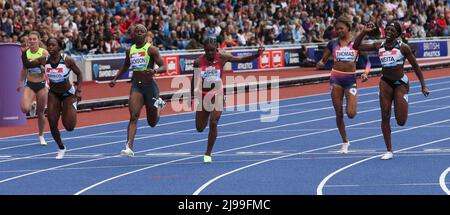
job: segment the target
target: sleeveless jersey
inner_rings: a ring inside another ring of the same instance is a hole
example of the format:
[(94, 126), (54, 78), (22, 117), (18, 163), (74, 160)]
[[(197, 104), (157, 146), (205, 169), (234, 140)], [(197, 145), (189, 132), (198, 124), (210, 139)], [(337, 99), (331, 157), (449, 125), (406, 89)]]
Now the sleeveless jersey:
[(402, 44), (402, 42), (398, 40), (397, 40), (395, 46), (394, 44), (394, 48), (390, 50), (386, 50), (385, 46), (385, 42), (382, 43), (379, 49), (378, 54), (380, 60), (383, 68), (390, 68), (395, 67), (399, 65), (403, 65), (405, 61), (405, 57), (401, 52), (400, 48)]
[(151, 60), (149, 55), (148, 54), (148, 50), (150, 46), (151, 48), (151, 44), (147, 43), (144, 46), (138, 49), (135, 44), (131, 46), (129, 55), (130, 59), (130, 69), (133, 71), (142, 71), (146, 70)]
[[(221, 82), (222, 72), (222, 62), (220, 58), (220, 53), (217, 52), (212, 63), (212, 64), (208, 61), (205, 55), (200, 56), (199, 61), (199, 66), (201, 74), (202, 82), (205, 83), (214, 83)], [(204, 85), (208, 87), (208, 84)]]
[(358, 50), (353, 49), (352, 47), (354, 42), (353, 40), (348, 43), (347, 46), (341, 46), (338, 38), (329, 42), (327, 46), (332, 52), (333, 54), (334, 62), (356, 62), (358, 58)]
[(65, 60), (66, 56), (65, 54), (61, 54), (61, 57), (56, 68), (53, 68), (51, 64), (50, 63), (50, 59), (48, 56), (47, 61), (45, 67), (45, 72), (49, 80), (53, 83), (60, 83), (66, 81), (68, 78), (69, 80), (69, 75), (71, 70), (65, 65)]
[[(30, 61), (37, 59), (43, 56), (45, 49), (41, 48), (40, 47), (36, 53), (32, 53), (30, 48), (26, 52), (27, 59)], [(39, 65), (38, 67), (30, 68), (27, 69), (28, 72), (34, 74), (38, 74), (42, 72), (41, 68)]]

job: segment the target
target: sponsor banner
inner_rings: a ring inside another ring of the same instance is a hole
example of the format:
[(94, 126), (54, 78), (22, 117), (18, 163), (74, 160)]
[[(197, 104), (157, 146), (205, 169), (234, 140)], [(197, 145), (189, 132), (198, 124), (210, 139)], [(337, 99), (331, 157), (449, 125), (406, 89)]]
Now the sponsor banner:
[(427, 58), (442, 57), (446, 57), (448, 54), (448, 46), (447, 41), (427, 41), (423, 42), (419, 42), (411, 44), (410, 45), (413, 50), (415, 50), (416, 57), (419, 58)]
[[(98, 82), (105, 81), (109, 81), (113, 79), (116, 75), (120, 68), (122, 67), (124, 59), (106, 59), (102, 60), (92, 60), (92, 76), (93, 80)], [(155, 74), (155, 77), (164, 77), (175, 76), (180, 75), (179, 58), (178, 56), (162, 56), (164, 61), (167, 66), (167, 72), (162, 74)], [(119, 80), (127, 80), (131, 79), (133, 71), (130, 69), (117, 79)], [(158, 67), (155, 63), (156, 69)]]
[(315, 54), (318, 49), (318, 47), (310, 47), (306, 48), (307, 50), (306, 49), (307, 57), (308, 59), (312, 60), (317, 63), (316, 56)]
[[(236, 72), (243, 71), (254, 71), (275, 68), (280, 68), (285, 67), (285, 55), (284, 50), (267, 50), (269, 51), (264, 51), (259, 58), (247, 63), (233, 63), (232, 66), (232, 70)], [(231, 53), (235, 56), (245, 56), (252, 55), (256, 54), (256, 51), (249, 51), (245, 52), (237, 52)], [(299, 54), (295, 54), (294, 53), (293, 59), (296, 57), (294, 56)]]
[[(232, 63), (232, 70), (234, 71), (251, 70), (256, 70), (259, 68), (258, 65), (258, 61), (257, 59), (253, 60), (253, 61), (245, 63)], [(242, 52), (234, 52), (232, 53), (234, 56), (245, 57), (243, 56), (255, 55), (256, 53), (256, 51), (244, 51)], [(269, 65), (270, 67), (270, 64)]]
[[(324, 54), (324, 49), (320, 49), (318, 48), (314, 50), (314, 55), (315, 63), (319, 62), (322, 58)], [(332, 54), (330, 57), (323, 67), (319, 68), (321, 70), (331, 70), (332, 68), (333, 63)]]
[[(253, 71), (301, 66), (300, 57), (301, 47), (284, 49), (273, 49), (264, 51), (260, 57), (250, 62), (244, 63), (232, 63), (231, 67), (234, 72)], [(157, 74), (156, 77), (169, 77), (187, 74), (193, 74), (193, 63), (202, 53), (188, 53), (179, 55), (163, 55), (162, 57), (168, 68), (167, 74)], [(446, 40), (430, 41), (412, 41), (408, 44), (415, 54), (416, 58), (424, 58), (447, 57), (450, 51), (450, 42)], [(121, 67), (124, 59), (117, 58), (113, 59), (95, 59), (91, 60), (91, 67), (94, 81), (109, 81), (115, 76)], [(316, 62), (321, 59), (325, 46), (306, 46), (306, 54), (308, 59)], [(373, 69), (382, 66), (378, 57), (378, 51), (367, 53)], [(241, 50), (230, 53), (235, 56), (246, 56), (256, 54), (256, 51)], [(132, 71), (127, 71), (118, 79), (130, 79), (132, 75)], [(330, 70), (333, 62), (330, 58), (322, 69)], [(359, 57), (357, 68), (365, 68), (365, 62)]]
[(288, 50), (284, 50), (284, 58), (285, 66), (287, 67), (296, 66), (300, 66), (300, 53), (301, 49), (286, 49)]
[(281, 68), (285, 66), (284, 57), (284, 50), (272, 50), (271, 53), (271, 68)]
[[(247, 63), (232, 63), (232, 70), (236, 72), (243, 71), (254, 71), (268, 69), (278, 68), (282, 68), (288, 65), (299, 65), (299, 50), (295, 49), (293, 50), (289, 50), (288, 57), (285, 56), (285, 50), (268, 50), (263, 52), (259, 58)], [(256, 51), (249, 51), (245, 52), (237, 52), (231, 53), (235, 56), (245, 56), (252, 55), (256, 54)], [(287, 60), (290, 62), (286, 63), (286, 61)]]
[(271, 61), (270, 63), (271, 56), (271, 52), (269, 51), (264, 51), (258, 59), (258, 69), (269, 69), (271, 66)]
[[(92, 60), (91, 66), (92, 68), (92, 77), (94, 81), (109, 81), (113, 79), (116, 75), (119, 70), (122, 66), (124, 61), (124, 57), (123, 59), (112, 59), (96, 60)], [(131, 79), (132, 73), (131, 71), (127, 71), (129, 72), (125, 72), (122, 76), (118, 78), (118, 80), (123, 79)]]
[[(155, 77), (167, 77), (180, 75), (179, 56), (177, 55), (175, 56), (162, 56), (162, 57), (164, 61), (165, 65), (167, 65), (167, 69), (166, 73), (160, 74), (155, 74)], [(159, 68), (158, 67), (155, 63), (155, 68)]]
[(193, 74), (194, 70), (194, 61), (202, 54), (192, 54), (188, 55), (180, 55), (179, 58), (180, 74)]

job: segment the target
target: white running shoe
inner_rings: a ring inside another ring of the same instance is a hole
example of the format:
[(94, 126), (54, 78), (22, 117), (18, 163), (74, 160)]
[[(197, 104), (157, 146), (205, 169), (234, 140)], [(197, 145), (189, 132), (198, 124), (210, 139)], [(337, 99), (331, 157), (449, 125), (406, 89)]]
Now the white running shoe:
[(55, 158), (58, 160), (63, 159), (64, 156), (66, 151), (66, 147), (63, 149), (58, 149), (57, 154)]
[(127, 145), (126, 149), (122, 150), (121, 149), (120, 155), (123, 157), (133, 157), (134, 155), (134, 153)]
[(44, 136), (39, 136), (40, 145), (43, 146), (47, 146), (47, 142), (45, 141)]
[(206, 163), (212, 163), (212, 157), (207, 155), (204, 155), (203, 158), (203, 162)]
[(348, 152), (348, 147), (350, 146), (350, 142), (345, 142), (344, 144), (343, 142), (341, 149), (338, 151), (343, 154), (347, 154)]
[(380, 158), (383, 160), (388, 160), (393, 158), (393, 153), (389, 151), (388, 151)]
[(154, 104), (155, 107), (158, 108), (162, 109), (163, 108), (166, 106), (166, 102), (161, 98), (159, 97), (158, 99), (154, 99), (156, 100)]

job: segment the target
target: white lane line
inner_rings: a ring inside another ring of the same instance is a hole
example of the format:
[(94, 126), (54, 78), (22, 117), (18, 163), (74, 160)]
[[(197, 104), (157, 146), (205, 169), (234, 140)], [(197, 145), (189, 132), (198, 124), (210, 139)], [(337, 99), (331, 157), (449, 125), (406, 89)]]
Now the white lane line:
[[(95, 159), (77, 162), (68, 164), (39, 170), (34, 172), (5, 179), (0, 181), (2, 183), (16, 179), (31, 175), (56, 169), (63, 167), (71, 166), (73, 165), (91, 162), (99, 160), (108, 159), (106, 158), (120, 157), (118, 156), (113, 156), (109, 157), (106, 157)], [(299, 124), (310, 123), (308, 122), (318, 121), (326, 119), (334, 118), (336, 116), (332, 116), (328, 117), (320, 118), (316, 119), (294, 123), (285, 124), (261, 129), (258, 129), (254, 131), (248, 132), (243, 132), (239, 134), (229, 135), (225, 135), (217, 138), (233, 136), (256, 132), (260, 130), (265, 130), (273, 128), (282, 127)], [(139, 153), (146, 152), (166, 148), (190, 144), (196, 142), (204, 141), (204, 139), (200, 140), (192, 141), (178, 144), (173, 144), (168, 146), (153, 148), (154, 149), (145, 150), (135, 153)], [(412, 102), (413, 103), (420, 103), (443, 99), (450, 96), (445, 96), (447, 97), (442, 97), (430, 99), (424, 101)], [(438, 109), (433, 109), (422, 112), (419, 112), (415, 114), (418, 114), (438, 110), (445, 109), (443, 108), (436, 108)], [(102, 145), (107, 145), (121, 142), (123, 141), (118, 141), (104, 144)], [(360, 113), (375, 111), (379, 109), (372, 109), (374, 110), (362, 111)], [(315, 132), (318, 133), (323, 133), (328, 131), (322, 131), (324, 132)], [(143, 139), (145, 138), (137, 138), (134, 140)], [(81, 147), (84, 148), (91, 148), (92, 146), (87, 147)], [(234, 124), (242, 123), (243, 121), (238, 122)], [(0, 161), (0, 163), (8, 161), (8, 160), (4, 161)], [(336, 129), (331, 129), (329, 131), (332, 131)], [(374, 121), (380, 121), (379, 119)], [(24, 157), (19, 159), (25, 159)], [(172, 162), (180, 161), (176, 160)], [(46, 153), (49, 154), (54, 154), (52, 153)], [(37, 157), (35, 156), (29, 156), (32, 157)], [(414, 115), (413, 113), (409, 115)], [(183, 158), (179, 160), (184, 160)], [(171, 161), (167, 163), (172, 163)], [(316, 133), (311, 133), (314, 134)], [(30, 157), (25, 157), (28, 158)], [(168, 162), (164, 163), (165, 164)], [(159, 166), (161, 165), (156, 165)]]
[[(311, 110), (304, 111), (285, 114), (281, 114), (277, 116), (273, 116), (265, 117), (265, 119), (269, 119), (275, 117), (289, 116), (318, 111), (331, 109), (334, 107), (327, 107), (323, 108), (318, 108)], [(186, 130), (180, 131), (158, 134), (135, 138), (135, 140), (139, 140), (162, 136), (172, 135), (189, 131), (194, 131), (197, 129), (190, 129)], [(67, 151), (74, 151), (84, 149), (97, 147), (119, 143), (125, 142), (125, 140), (121, 140), (119, 141), (109, 142), (105, 143), (92, 145), (83, 147), (80, 147), (72, 149), (68, 149)], [(27, 157), (0, 161), (0, 163), (5, 162), (12, 161), (20, 159), (25, 159), (40, 156), (51, 155), (55, 152), (49, 152), (51, 153), (46, 153), (34, 155)], [(244, 123), (252, 121), (258, 121), (261, 119), (251, 119), (247, 120), (243, 120), (235, 122), (220, 124), (219, 127), (231, 125)], [(450, 96), (444, 96), (446, 97), (441, 97), (414, 102), (409, 103), (414, 104), (421, 103), (448, 98), (450, 98)], [(249, 132), (244, 132), (235, 135), (246, 133), (253, 133), (259, 131), (266, 130), (279, 127), (284, 127), (288, 125), (293, 125), (291, 124), (283, 124), (285, 125), (270, 127), (267, 129), (260, 129)], [(378, 110), (380, 108), (369, 109), (371, 110), (360, 111), (359, 113), (364, 113)], [(378, 99), (374, 99), (366, 101), (362, 102), (359, 102), (360, 104), (378, 101)], [(319, 120), (323, 120), (333, 118), (336, 116), (331, 116), (329, 117), (319, 118)], [(422, 92), (418, 92), (409, 95), (420, 95)], [(443, 89), (435, 90), (438, 91), (445, 90), (450, 88), (445, 88)], [(81, 136), (70, 138), (75, 139), (81, 138)], [(90, 135), (84, 135), (87, 136), (94, 136), (98, 134), (92, 134)], [(306, 122), (319, 121), (317, 120), (304, 121)], [(178, 146), (176, 144), (168, 146)], [(300, 125), (305, 123), (301, 122)], [(108, 133), (107, 131), (102, 133)]]
[[(148, 169), (168, 164), (189, 159), (197, 158), (203, 156), (201, 155), (197, 156), (180, 159), (174, 160), (158, 164), (128, 172), (109, 178), (94, 184), (79, 191), (74, 194), (79, 195), (93, 188), (108, 182), (124, 176), (128, 175)], [(337, 130), (338, 129), (331, 129), (327, 131), (316, 132), (307, 134), (298, 135), (291, 137), (274, 140), (264, 142), (231, 149), (225, 150), (218, 152), (212, 154), (218, 154), (226, 152), (239, 150), (245, 148), (247, 148), (260, 145), (264, 145), (270, 143), (293, 139), (305, 136), (309, 136), (321, 133)], [(350, 127), (357, 126), (370, 123), (382, 121), (380, 120), (374, 120), (370, 121), (347, 126)], [(307, 151), (308, 152), (316, 151), (333, 147), (340, 145), (341, 144), (335, 144), (329, 146)], [(415, 115), (432, 111), (436, 111), (437, 109), (432, 110), (428, 110), (420, 112), (409, 114), (411, 115)], [(433, 125), (438, 123), (429, 123), (431, 124), (421, 125), (424, 126)], [(440, 123), (450, 121), (450, 120), (445, 120), (440, 122)], [(296, 153), (287, 157), (297, 155), (300, 153)], [(282, 156), (277, 158), (279, 159), (283, 158), (287, 156)], [(377, 137), (382, 135), (376, 135), (371, 138)], [(369, 138), (364, 138), (359, 140), (371, 139)], [(410, 129), (405, 129), (401, 131), (412, 130)], [(445, 108), (439, 108), (440, 111)], [(448, 105), (445, 109), (450, 108)], [(273, 158), (268, 161), (274, 160)], [(358, 140), (352, 141), (357, 142)], [(422, 126), (417, 126), (418, 128)], [(199, 187), (199, 192), (201, 191)], [(301, 152), (304, 153), (306, 152)]]
[(189, 152), (174, 152), (170, 153), (172, 152), (162, 153), (162, 152), (160, 153), (148, 153), (144, 155), (147, 156), (188, 156), (193, 155)]
[[(290, 161), (313, 160), (339, 160), (361, 158), (367, 158), (367, 154), (352, 154), (345, 156), (331, 156), (309, 157), (292, 157), (281, 159), (276, 160), (278, 161)], [(53, 171), (83, 170), (96, 169), (104, 169), (123, 168), (142, 167), (146, 167), (153, 164), (152, 162), (148, 162), (148, 163), (116, 165), (87, 166), (83, 167), (72, 167), (56, 169)], [(217, 160), (213, 163), (243, 163), (256, 162), (266, 160), (266, 158), (239, 158), (240, 159), (224, 160)], [(13, 170), (0, 170), (0, 173), (14, 173), (29, 172), (36, 171), (36, 169), (15, 169)], [(416, 155), (412, 154), (408, 155), (404, 154), (402, 155), (397, 155), (397, 157), (416, 157), (420, 156), (424, 157), (437, 156), (449, 156), (450, 154), (438, 154)], [(183, 162), (171, 163), (171, 165), (183, 165), (202, 164), (202, 161), (190, 161), (188, 162)], [(220, 154), (215, 157), (230, 157), (237, 156), (234, 154)], [(311, 155), (320, 154), (322, 153), (304, 153), (304, 155)], [(147, 157), (149, 156), (135, 156), (135, 158), (140, 158)], [(258, 155), (261, 156), (276, 156), (274, 155)], [(334, 186), (332, 185), (326, 185), (325, 187)], [(288, 154), (287, 152), (282, 154)], [(242, 157), (242, 155), (238, 156)]]
[[(314, 149), (288, 155), (286, 155), (266, 160), (249, 165), (241, 167), (218, 176), (210, 180), (198, 188), (193, 194), (193, 195), (197, 195), (207, 187), (213, 183), (214, 182), (226, 176), (242, 170), (245, 169), (264, 163), (276, 160), (307, 153), (317, 151), (334, 147), (340, 145), (340, 143), (338, 144), (330, 145), (328, 146)], [(403, 132), (423, 127), (428, 125), (437, 124), (450, 121), (450, 119), (440, 121), (414, 127), (414, 128), (405, 129), (396, 131), (391, 133), (396, 133)], [(382, 136), (382, 134), (378, 134), (380, 135), (375, 135), (359, 139), (352, 141), (353, 142), (357, 142)], [(380, 155), (377, 155), (372, 158), (380, 157)]]
[[(63, 141), (74, 139), (79, 139), (89, 137), (93, 137), (105, 134), (115, 133), (123, 131), (126, 131), (126, 129), (120, 129), (116, 130), (85, 135), (81, 135), (74, 137), (63, 138)], [(329, 99), (324, 99), (320, 100), (293, 104), (281, 106), (279, 107), (286, 107), (310, 104), (322, 102), (329, 101)], [(34, 143), (26, 144), (15, 146), (0, 148), (0, 151), (10, 149), (36, 145), (40, 142), (36, 142)], [(185, 122), (190, 122), (196, 119), (186, 119), (188, 120), (183, 120), (172, 122), (159, 124), (158, 127), (175, 124), (179, 124)], [(290, 100), (321, 95), (324, 94), (319, 94), (315, 95), (312, 95), (301, 97), (285, 99), (283, 100)], [(234, 115), (246, 113), (252, 113), (247, 111), (248, 112), (238, 112), (227, 114), (225, 115)], [(372, 93), (360, 94), (359, 96), (371, 95), (379, 92), (370, 92)], [(438, 85), (445, 83), (450, 83), (450, 81), (445, 81), (443, 82), (435, 83), (434, 85)], [(170, 135), (179, 133), (183, 133), (181, 132), (171, 132), (165, 134)], [(81, 148), (76, 148), (68, 150), (69, 151), (80, 149), (85, 149), (85, 147), (79, 147)], [(371, 102), (375, 100), (370, 100), (363, 102), (358, 102), (361, 104)], [(434, 92), (445, 90), (450, 88), (441, 88), (443, 89), (434, 90)], [(92, 147), (103, 146), (105, 144), (99, 144), (97, 145), (91, 145)], [(410, 94), (410, 96), (415, 95), (420, 95), (421, 93), (420, 92), (416, 93)], [(143, 126), (136, 128), (139, 129), (148, 128), (148, 126)], [(45, 155), (49, 155), (53, 153), (45, 153), (47, 154), (35, 155), (38, 156)], [(378, 86), (372, 86), (374, 87), (364, 88), (365, 89), (372, 89)], [(195, 129), (185, 130), (184, 132), (189, 131), (195, 131)], [(49, 140), (48, 143), (54, 142), (54, 140)], [(419, 88), (419, 86), (411, 87), (412, 88)], [(223, 126), (227, 124), (223, 124), (218, 126)], [(434, 84), (429, 84), (429, 87)], [(409, 105), (415, 104), (414, 102)], [(112, 123), (105, 123), (108, 124), (114, 124)], [(278, 116), (284, 116), (283, 114)], [(243, 104), (239, 106), (244, 106)], [(150, 136), (149, 138), (154, 136)], [(0, 138), (0, 140), (2, 139), (4, 138)]]
[[(128, 122), (128, 120), (123, 120), (123, 121), (103, 123), (94, 125), (79, 127), (76, 128), (77, 130), (95, 127), (107, 125), (119, 124)], [(279, 99), (278, 101), (286, 101), (305, 98), (320, 96), (327, 95), (330, 93), (328, 92), (324, 93), (309, 95), (296, 97), (283, 99)], [(317, 100), (304, 103), (293, 104), (281, 106), (279, 107), (288, 107), (296, 105), (312, 104), (322, 102), (326, 102), (330, 101), (329, 97), (328, 99)], [(26, 136), (31, 136), (36, 134), (33, 133), (31, 134), (26, 134), (7, 137), (1, 137), (0, 140), (15, 138), (18, 138)], [(235, 115), (250, 112), (258, 112), (256, 111), (246, 111), (244, 112), (239, 112), (225, 113), (221, 116)], [(191, 119), (187, 119), (189, 120), (184, 120), (167, 123), (163, 123), (158, 125), (159, 126), (174, 124), (177, 124), (177, 122), (183, 122), (194, 121)], [(418, 85), (419, 82), (417, 80), (411, 82), (411, 85), (410, 89), (420, 88), (421, 86)], [(442, 82), (427, 84), (428, 87), (432, 86), (445, 84), (450, 83), (450, 81), (440, 81)], [(180, 113), (168, 114), (160, 117), (168, 117), (176, 115), (192, 114), (192, 112), (186, 112), (184, 113)], [(370, 91), (371, 90), (378, 87), (377, 85), (369, 87), (361, 88), (360, 87), (359, 91), (366, 90)], [(100, 134), (115, 133), (117, 132), (126, 131), (126, 129), (121, 129), (107, 132), (97, 133)], [(238, 107), (254, 105), (260, 103), (256, 102), (258, 103), (254, 103), (239, 105), (235, 105), (231, 107)], [(440, 77), (436, 78), (427, 79), (427, 81), (431, 81), (450, 78), (448, 77)], [(359, 97), (369, 95), (377, 94), (378, 92), (377, 90), (376, 92), (372, 92), (358, 95)], [(139, 129), (146, 128), (149, 126), (144, 126), (136, 128)], [(26, 146), (33, 145), (40, 142), (35, 142)], [(63, 141), (67, 140), (73, 138), (63, 138)], [(60, 132), (65, 132), (65, 130), (61, 128)], [(86, 135), (82, 135), (85, 136), (98, 135), (97, 134)], [(44, 134), (50, 134), (50, 132), (44, 132)], [(146, 120), (145, 118), (141, 118), (142, 121)], [(416, 84), (418, 86), (411, 86)], [(55, 142), (53, 141), (46, 141), (49, 142)], [(73, 137), (74, 139), (78, 137)]]
[[(441, 185), (438, 183), (400, 183), (396, 184), (350, 184), (332, 185), (326, 185), (325, 187), (333, 188), (348, 187), (380, 187), (399, 186), (434, 186)], [(446, 183), (449, 184), (450, 184), (450, 183)]]
[(447, 184), (445, 181), (446, 176), (448, 175), (450, 171), (450, 167), (448, 168), (442, 172), (439, 178), (439, 183), (442, 190), (448, 195), (450, 195), (450, 191), (448, 187), (446, 186)]
[[(328, 181), (337, 174), (358, 164), (374, 159), (380, 157), (380, 155), (376, 155), (378, 156), (374, 156), (358, 161), (345, 166), (335, 171), (328, 175), (321, 181), (316, 190), (317, 195), (323, 195), (323, 188)], [(396, 151), (393, 153), (405, 151), (407, 150), (416, 148), (441, 142), (450, 140), (450, 137), (446, 137), (448, 138), (445, 138), (433, 141), (418, 145), (401, 149)]]
[[(119, 129), (110, 131), (84, 135), (80, 135), (73, 137), (68, 137), (61, 139), (64, 141), (68, 140), (85, 138), (90, 137), (95, 137), (107, 134), (122, 132), (126, 131), (128, 129)], [(284, 108), (294, 106), (313, 104), (324, 102), (328, 102), (331, 100), (328, 98), (326, 99), (316, 100), (307, 102), (303, 102), (279, 106), (280, 108)], [(172, 122), (158, 124), (158, 128), (159, 127), (176, 124), (180, 124), (186, 122), (192, 122), (196, 119), (194, 118), (184, 120), (180, 120)], [(0, 151), (5, 150), (24, 147), (33, 146), (40, 143), (38, 142), (34, 142), (29, 144), (17, 145), (8, 147), (0, 148)], [(252, 111), (234, 112), (222, 115), (222, 119), (227, 116), (255, 113), (260, 111)], [(317, 96), (328, 94), (329, 93), (318, 94), (298, 97), (295, 98), (281, 99), (279, 101), (291, 100)], [(92, 126), (80, 127), (83, 128), (88, 128), (103, 125), (108, 125), (116, 123), (107, 123), (103, 124), (100, 124)], [(0, 138), (0, 140), (13, 138), (23, 136), (29, 136), (27, 135), (19, 135), (19, 136)], [(375, 94), (378, 92), (370, 92), (372, 93), (362, 94), (359, 96), (363, 96)], [(148, 128), (148, 126), (141, 126), (136, 129), (138, 130)], [(48, 140), (47, 143), (51, 143), (55, 140)], [(376, 86), (372, 87), (364, 88), (370, 90)], [(61, 128), (60, 132), (65, 132), (65, 130)], [(235, 107), (244, 106), (244, 105), (239, 105)], [(127, 122), (126, 121), (122, 121), (117, 123)], [(254, 103), (246, 105), (255, 105)], [(196, 129), (190, 129), (194, 131)], [(415, 87), (418, 88), (418, 86)], [(188, 112), (191, 113), (193, 112)], [(182, 113), (185, 114), (187, 113)]]

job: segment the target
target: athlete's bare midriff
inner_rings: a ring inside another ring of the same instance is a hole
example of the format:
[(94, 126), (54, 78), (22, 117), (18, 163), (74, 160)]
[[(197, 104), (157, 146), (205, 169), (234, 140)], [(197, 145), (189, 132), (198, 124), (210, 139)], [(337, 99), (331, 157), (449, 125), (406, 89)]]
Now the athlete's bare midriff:
[(36, 74), (32, 74), (27, 72), (27, 76), (26, 77), (27, 81), (34, 82), (36, 83), (39, 82), (45, 81), (45, 77), (43, 73)]
[(135, 82), (148, 83), (152, 82), (153, 77), (152, 76), (152, 75), (143, 71), (134, 71), (132, 77), (132, 81)]
[(68, 80), (65, 81), (60, 83), (54, 83), (50, 81), (50, 89), (55, 92), (60, 93), (67, 92), (71, 87), (70, 81)]
[(341, 72), (350, 73), (354, 73), (356, 70), (356, 64), (353, 62), (346, 62), (334, 61), (333, 64), (332, 68)]
[(392, 68), (383, 68), (381, 72), (382, 72), (383, 77), (384, 77), (390, 80), (400, 80), (404, 75), (403, 69), (403, 65), (399, 65), (399, 66)]

